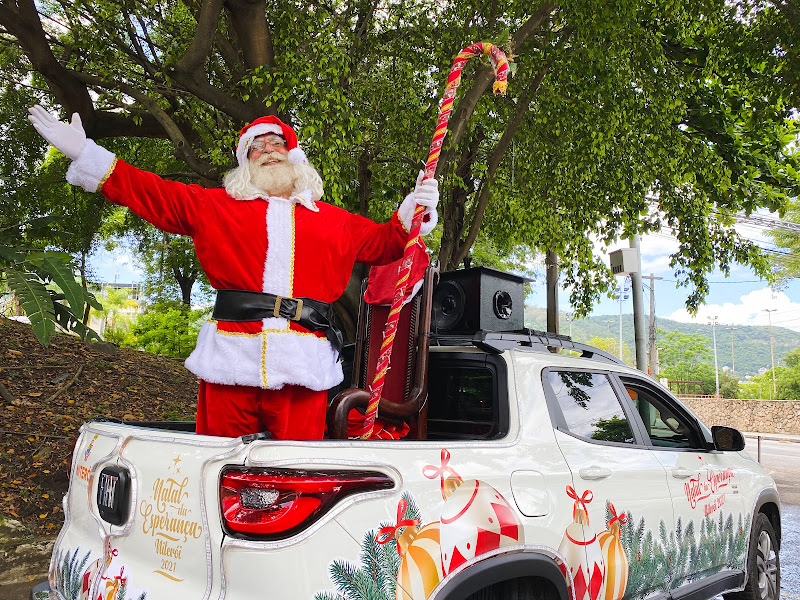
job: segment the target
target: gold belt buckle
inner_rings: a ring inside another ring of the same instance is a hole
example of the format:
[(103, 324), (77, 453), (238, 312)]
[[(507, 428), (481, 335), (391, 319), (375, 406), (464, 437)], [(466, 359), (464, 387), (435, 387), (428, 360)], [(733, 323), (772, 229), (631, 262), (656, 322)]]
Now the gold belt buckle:
[(281, 304), (284, 299), (293, 300), (297, 303), (294, 317), (290, 317), (290, 320), (295, 321), (300, 321), (303, 306), (303, 302), (301, 299), (287, 298), (279, 296), (276, 296), (275, 303), (273, 310), (273, 315), (277, 318), (281, 317), (280, 312)]

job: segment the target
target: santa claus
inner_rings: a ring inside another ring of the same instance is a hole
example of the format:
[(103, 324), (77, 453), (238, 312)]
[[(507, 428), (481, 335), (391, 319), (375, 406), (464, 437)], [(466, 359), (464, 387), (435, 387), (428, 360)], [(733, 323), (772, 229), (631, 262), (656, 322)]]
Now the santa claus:
[(420, 172), (414, 192), (408, 195), (388, 223), (380, 224), (320, 201), (324, 189), (317, 171), (310, 166), (293, 130), (274, 116), (262, 117), (242, 129), (236, 151), (238, 166), (224, 177), (224, 188), (211, 189), (166, 180), (125, 163), (86, 137), (77, 112), (69, 123), (61, 122), (38, 105), (29, 109), (31, 123), (46, 140), (72, 160), (66, 180), (89, 191), (99, 191), (111, 202), (123, 205), (165, 232), (192, 236), (198, 258), (210, 282), (218, 292), (213, 317), (202, 327), (195, 350), (186, 361), (186, 367), (200, 378), (196, 431), (205, 434), (231, 436), (268, 431), (277, 439), (322, 439), (328, 389), (343, 381), (343, 373), (338, 357), (342, 335), (330, 324), (330, 303), (342, 296), (355, 261), (373, 265), (385, 264), (401, 258), (416, 204), (427, 207), (421, 234), (430, 233), (437, 221), (438, 186), (435, 179), (423, 180)]

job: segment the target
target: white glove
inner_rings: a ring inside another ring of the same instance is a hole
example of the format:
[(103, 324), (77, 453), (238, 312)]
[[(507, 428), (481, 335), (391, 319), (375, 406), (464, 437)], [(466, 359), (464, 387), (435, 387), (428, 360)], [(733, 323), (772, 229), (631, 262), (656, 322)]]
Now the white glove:
[(430, 179), (423, 181), (424, 171), (420, 171), (414, 192), (408, 194), (398, 209), (397, 213), (400, 220), (407, 231), (410, 231), (413, 218), (417, 204), (426, 207), (423, 216), (423, 220), (420, 231), (420, 235), (426, 235), (432, 231), (437, 223), (438, 219), (436, 208), (439, 200), (438, 183), (435, 179)]
[(53, 146), (73, 161), (77, 159), (86, 144), (86, 134), (82, 125), (81, 119), (78, 113), (73, 113), (70, 123), (62, 122), (39, 105), (29, 108), (29, 119), (38, 133), (43, 137)]
[(438, 183), (436, 179), (432, 178), (423, 181), (424, 171), (420, 170), (417, 180), (414, 192), (414, 199), (417, 204), (424, 206), (430, 209), (435, 209), (439, 200)]

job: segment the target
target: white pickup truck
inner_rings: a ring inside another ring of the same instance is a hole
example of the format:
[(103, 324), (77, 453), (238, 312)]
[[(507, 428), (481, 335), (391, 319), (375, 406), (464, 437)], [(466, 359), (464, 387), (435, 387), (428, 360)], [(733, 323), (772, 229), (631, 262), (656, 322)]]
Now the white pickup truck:
[[(73, 454), (69, 492), (64, 499), (65, 523), (54, 547), (49, 580), (33, 588), (32, 597), (65, 600), (238, 600), (255, 598), (319, 600), (530, 599), (617, 600), (631, 598), (698, 599), (716, 597), (779, 600), (780, 503), (773, 479), (745, 452), (742, 434), (728, 427), (708, 428), (662, 386), (607, 354), (563, 337), (529, 331), (456, 333), (452, 331), (418, 336), (425, 349), (425, 392), (417, 407), (410, 437), (398, 440), (327, 439), (313, 442), (275, 441), (259, 435), (228, 439), (196, 435), (182, 425), (91, 422), (84, 425)], [(509, 311), (500, 298), (499, 314)]]

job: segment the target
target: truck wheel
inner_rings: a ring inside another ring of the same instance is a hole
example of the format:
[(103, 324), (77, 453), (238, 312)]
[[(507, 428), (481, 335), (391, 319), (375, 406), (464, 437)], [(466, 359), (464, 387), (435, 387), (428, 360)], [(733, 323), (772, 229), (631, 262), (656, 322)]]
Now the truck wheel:
[(535, 577), (525, 577), (505, 581), (480, 590), (469, 596), (464, 600), (558, 600), (558, 595), (556, 589), (548, 580)]
[(780, 565), (777, 540), (774, 530), (768, 518), (762, 513), (758, 513), (755, 519), (747, 562), (747, 583), (743, 591), (724, 595), (727, 600), (780, 600)]

